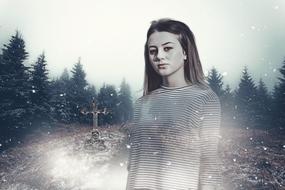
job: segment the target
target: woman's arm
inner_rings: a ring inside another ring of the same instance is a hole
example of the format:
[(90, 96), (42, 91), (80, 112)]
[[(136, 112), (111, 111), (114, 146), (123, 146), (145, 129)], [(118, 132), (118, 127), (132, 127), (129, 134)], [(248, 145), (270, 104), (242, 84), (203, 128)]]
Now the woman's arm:
[(213, 91), (207, 99), (203, 107), (202, 115), (201, 120), (200, 137), (201, 147), (200, 170), (200, 190), (218, 190), (223, 189), (222, 186), (221, 163), (220, 159), (218, 155), (218, 148), (220, 133), (221, 109), (220, 101), (217, 95)]

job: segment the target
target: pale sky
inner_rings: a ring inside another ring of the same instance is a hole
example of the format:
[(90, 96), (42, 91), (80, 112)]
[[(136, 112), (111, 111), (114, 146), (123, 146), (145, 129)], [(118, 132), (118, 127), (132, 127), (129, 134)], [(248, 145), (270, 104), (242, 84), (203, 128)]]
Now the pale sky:
[[(98, 91), (103, 82), (119, 86), (124, 76), (134, 92), (142, 89), (144, 68), (143, 49), (147, 30), (152, 20), (165, 17), (176, 19), (187, 23), (195, 35), (203, 67), (205, 73), (214, 66), (224, 75), (224, 84), (230, 84), (231, 88), (236, 88), (243, 68), (246, 64), (257, 83), (261, 76), (270, 90), (277, 81), (278, 70), (285, 56), (285, 0), (180, 0), (176, 1), (170, 0), (147, 0), (141, 1), (129, 0), (5, 0), (0, 0), (0, 42), (1, 48), (16, 31), (20, 31), (26, 43), (26, 49), (29, 53), (28, 65), (35, 62), (36, 58), (44, 51), (46, 55), (50, 77), (58, 77), (66, 67), (70, 71), (80, 56), (89, 83), (95, 84)], [(135, 96), (142, 95), (140, 90)]]

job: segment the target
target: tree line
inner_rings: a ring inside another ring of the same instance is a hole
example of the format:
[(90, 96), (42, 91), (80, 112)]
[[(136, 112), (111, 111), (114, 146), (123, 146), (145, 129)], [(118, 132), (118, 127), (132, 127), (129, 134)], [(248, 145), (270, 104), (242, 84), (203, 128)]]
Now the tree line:
[(267, 87), (261, 78), (259, 79), (258, 84), (256, 84), (248, 70), (249, 69), (245, 66), (242, 72), (242, 75), (237, 88), (232, 91), (228, 84), (224, 89), (223, 84), (223, 76), (218, 72), (216, 68), (212, 68), (207, 79), (211, 87), (220, 98), (221, 102), (222, 112), (222, 121), (226, 124), (230, 121), (234, 121), (238, 126), (246, 128), (261, 128), (266, 129), (279, 128), (280, 132), (284, 132), (285, 120), (285, 58), (279, 71), (280, 71), (281, 77), (278, 77), (278, 82), (274, 86), (272, 93), (268, 91)]
[(51, 80), (48, 76), (47, 61), (44, 53), (38, 56), (37, 60), (28, 67), (26, 63), (28, 57), (28, 53), (25, 48), (25, 42), (18, 30), (10, 39), (8, 43), (3, 45), (2, 52), (0, 56), (0, 149), (3, 144), (8, 144), (34, 129), (46, 126), (46, 127), (55, 126), (52, 124), (57, 122), (66, 123), (83, 123), (92, 125), (92, 115), (94, 111), (93, 103), (96, 103), (96, 111), (107, 110), (105, 114), (99, 114), (99, 125), (107, 125), (118, 124), (130, 120), (132, 116), (132, 103), (131, 90), (129, 84), (123, 79), (118, 90), (114, 85), (104, 84), (97, 93), (94, 85), (90, 84), (86, 81), (86, 74), (81, 63), (80, 59), (75, 63), (71, 71), (71, 77), (67, 69), (64, 70), (60, 77)]

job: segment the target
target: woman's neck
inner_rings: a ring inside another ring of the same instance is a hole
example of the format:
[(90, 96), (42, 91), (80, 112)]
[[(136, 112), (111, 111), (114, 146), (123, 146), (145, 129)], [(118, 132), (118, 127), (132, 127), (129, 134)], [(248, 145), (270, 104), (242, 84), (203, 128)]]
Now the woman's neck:
[(187, 80), (182, 78), (183, 79), (177, 80), (178, 79), (174, 80), (170, 80), (166, 78), (163, 78), (162, 83), (163, 86), (170, 87), (181, 87), (186, 86), (191, 84), (191, 82)]

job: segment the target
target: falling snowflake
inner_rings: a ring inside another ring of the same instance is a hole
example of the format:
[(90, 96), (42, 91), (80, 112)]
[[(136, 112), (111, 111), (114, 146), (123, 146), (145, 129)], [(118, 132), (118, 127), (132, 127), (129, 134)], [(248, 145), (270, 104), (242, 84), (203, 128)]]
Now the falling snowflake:
[(128, 143), (126, 146), (129, 150), (131, 147)]
[(236, 162), (236, 158), (234, 158), (233, 161)]
[(165, 164), (167, 165), (171, 165), (172, 164), (171, 161), (169, 161)]
[(121, 167), (125, 164), (121, 162), (120, 165)]
[(33, 89), (32, 92), (33, 93), (37, 92)]

